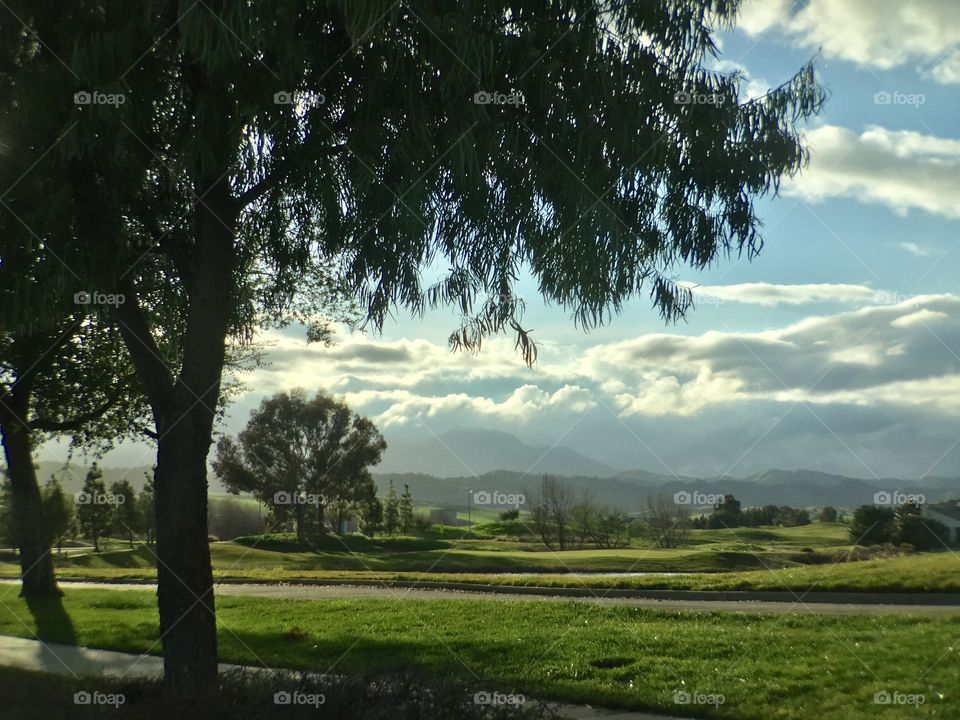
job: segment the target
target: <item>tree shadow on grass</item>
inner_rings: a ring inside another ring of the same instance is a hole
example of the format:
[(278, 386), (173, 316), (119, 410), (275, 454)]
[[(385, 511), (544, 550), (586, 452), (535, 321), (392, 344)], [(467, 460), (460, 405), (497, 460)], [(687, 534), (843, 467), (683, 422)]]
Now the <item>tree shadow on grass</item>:
[(64, 606), (61, 597), (28, 597), (24, 599), (36, 625), (38, 638), (44, 641), (70, 645), (77, 645), (77, 635), (71, 619)]

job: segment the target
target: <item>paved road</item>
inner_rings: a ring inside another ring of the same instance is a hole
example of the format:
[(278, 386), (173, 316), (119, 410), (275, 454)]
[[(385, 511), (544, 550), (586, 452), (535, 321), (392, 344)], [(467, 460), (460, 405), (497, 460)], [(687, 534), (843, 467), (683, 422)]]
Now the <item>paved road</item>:
[[(5, 636), (0, 636), (0, 665), (73, 677), (100, 677), (104, 675), (123, 678), (157, 679), (163, 677), (163, 662), (161, 657), (150, 655), (140, 655), (44, 642), (37, 640)], [(550, 703), (562, 718), (570, 720), (681, 720), (665, 716), (642, 713), (609, 710), (587, 706)], [(242, 668), (236, 665), (220, 664), (220, 672), (241, 669), (260, 673), (261, 668)]]
[[(604, 590), (595, 589), (596, 596), (575, 598), (555, 595), (468, 591), (332, 584), (276, 584), (227, 583), (215, 585), (218, 596), (241, 596), (298, 599), (358, 599), (369, 598), (404, 599), (425, 601), (466, 599), (487, 601), (566, 602), (573, 601), (614, 606), (642, 607), (671, 611), (716, 612), (743, 612), (773, 614), (865, 615), (869, 614), (960, 615), (960, 605), (855, 603), (837, 602), (815, 602), (801, 593), (787, 601), (770, 601), (718, 599), (661, 599), (645, 597), (604, 597)], [(60, 581), (63, 588), (107, 588), (113, 590), (136, 590), (155, 591), (156, 585), (152, 583), (109, 583)], [(17, 585), (18, 581), (2, 580), (0, 585)]]

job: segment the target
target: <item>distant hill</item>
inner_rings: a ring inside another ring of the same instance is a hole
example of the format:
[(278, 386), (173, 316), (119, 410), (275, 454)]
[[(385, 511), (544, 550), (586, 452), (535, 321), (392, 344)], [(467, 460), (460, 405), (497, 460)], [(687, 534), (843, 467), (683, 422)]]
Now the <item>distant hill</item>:
[[(80, 491), (89, 468), (89, 464), (70, 463), (65, 468), (64, 463), (49, 461), (38, 462), (37, 478), (41, 486), (49, 480), (52, 474), (56, 474), (67, 493), (75, 493)], [(153, 464), (130, 467), (117, 467), (101, 466), (105, 483), (109, 487), (113, 482), (124, 479), (128, 480), (138, 493), (142, 489), (146, 479), (144, 472), (152, 474)], [(221, 494), (227, 492), (211, 472), (208, 476), (210, 493)]]
[[(679, 492), (714, 494), (732, 494), (745, 505), (777, 504), (798, 507), (816, 507), (827, 505), (848, 509), (871, 503), (875, 492), (882, 490), (924, 494), (930, 503), (950, 498), (960, 498), (960, 478), (929, 478), (919, 481), (895, 479), (867, 480), (804, 470), (770, 470), (743, 478), (677, 478), (636, 470), (609, 477), (587, 477), (558, 473), (576, 493), (587, 491), (598, 502), (631, 512), (643, 511), (648, 496), (660, 495), (670, 497)], [(408, 483), (417, 504), (465, 507), (469, 489), (507, 492), (532, 492), (540, 482), (540, 474), (525, 474), (513, 471), (495, 471), (474, 476), (440, 477), (419, 473), (374, 473), (382, 492), (391, 478), (399, 488)]]
[(462, 428), (456, 428), (436, 437), (416, 442), (388, 441), (388, 448), (376, 471), (382, 473), (428, 473), (435, 477), (459, 477), (483, 474), (500, 470), (506, 470), (537, 475), (548, 474), (594, 477), (608, 477), (616, 474), (617, 470), (602, 462), (588, 457), (568, 447), (539, 447), (528, 445), (508, 432)]

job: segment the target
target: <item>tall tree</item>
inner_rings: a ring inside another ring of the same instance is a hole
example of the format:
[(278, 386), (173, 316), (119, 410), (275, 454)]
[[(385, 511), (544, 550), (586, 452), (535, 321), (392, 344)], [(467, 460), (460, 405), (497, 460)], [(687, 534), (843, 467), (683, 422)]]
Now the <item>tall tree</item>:
[(46, 544), (56, 546), (57, 552), (61, 552), (64, 540), (74, 532), (75, 511), (72, 499), (64, 491), (61, 483), (55, 476), (51, 476), (50, 480), (45, 484), (42, 495), (43, 511), (43, 519), (46, 536)]
[(328, 503), (359, 503), (372, 495), (375, 487), (368, 468), (379, 462), (386, 444), (376, 427), (369, 419), (353, 414), (346, 404), (321, 392), (309, 400), (303, 390), (297, 389), (264, 399), (235, 440), (226, 436), (218, 442), (213, 469), (231, 492), (250, 492), (260, 501), (268, 504), (277, 518), (294, 520), (299, 543), (305, 543), (310, 511), (315, 512), (315, 526), (323, 530), (325, 519), (324, 513)]
[(114, 531), (127, 538), (129, 544), (132, 548), (134, 536), (143, 531), (143, 517), (137, 502), (137, 495), (131, 483), (126, 478), (112, 483), (110, 487), (110, 494), (114, 499), (112, 525)]
[(412, 530), (414, 523), (414, 507), (412, 495), (408, 484), (404, 484), (404, 491), (399, 499), (398, 506), (398, 522), (401, 532), (405, 535), (409, 534)]
[[(74, 305), (71, 298), (69, 307), (60, 302), (62, 311), (59, 322), (34, 331), (15, 326), (16, 311), (0, 312), (0, 412), (0, 432), (11, 485), (12, 517), (18, 528), (23, 596), (58, 595), (49, 545), (42, 532), (43, 500), (34, 463), (34, 448), (51, 437), (67, 437), (74, 448), (83, 447), (102, 453), (119, 437), (139, 435), (146, 418), (146, 404), (135, 389), (133, 373), (119, 332), (85, 315), (85, 307)], [(6, 273), (0, 273), (0, 300), (6, 310), (11, 308), (11, 295), (24, 292), (25, 279), (22, 275), (12, 282), (11, 274), (20, 271), (16, 257), (4, 258)], [(23, 295), (16, 302), (25, 302)]]
[(155, 505), (154, 488), (152, 473), (144, 471), (145, 479), (144, 485), (136, 499), (137, 508), (142, 519), (146, 542), (148, 546), (152, 545), (155, 540), (155, 530), (156, 526), (154, 509)]
[(112, 496), (108, 494), (101, 470), (95, 463), (87, 473), (81, 492), (77, 496), (77, 521), (83, 536), (93, 542), (95, 552), (99, 552), (99, 539), (106, 536), (112, 528), (114, 514)]
[(392, 477), (389, 481), (387, 493), (383, 503), (383, 523), (384, 531), (389, 535), (395, 534), (399, 527), (399, 503)]
[(893, 508), (873, 505), (862, 505), (854, 511), (849, 532), (851, 540), (858, 545), (877, 545), (891, 542), (896, 526), (896, 514)]
[[(736, 19), (737, 0), (668, 0), (640, 3), (582, 0), (529, 3), (471, 0), (454, 4), (372, 2), (323, 4), (301, 0), (115, 3), (108, 6), (75, 0), (38, 8), (33, 0), (9, 0), (0, 28), (10, 42), (3, 67), (12, 87), (3, 117), (22, 134), (62, 137), (55, 153), (36, 145), (36, 174), (55, 179), (56, 199), (69, 192), (77, 233), (50, 246), (73, 271), (127, 297), (115, 314), (152, 408), (158, 443), (156, 486), (158, 596), (167, 680), (184, 693), (205, 690), (216, 680), (216, 632), (206, 525), (206, 459), (211, 440), (228, 335), (250, 333), (250, 316), (238, 311), (243, 300), (275, 303), (291, 296), (315, 258), (335, 260), (370, 323), (379, 328), (397, 304), (421, 313), (429, 305), (453, 304), (465, 317), (451, 345), (476, 349), (490, 333), (511, 329), (529, 362), (536, 354), (512, 286), (524, 269), (534, 275), (544, 297), (557, 302), (587, 328), (606, 321), (634, 294), (647, 292), (664, 317), (677, 319), (693, 299), (668, 276), (679, 262), (702, 268), (725, 253), (755, 254), (760, 248), (753, 202), (804, 163), (796, 123), (817, 110), (823, 98), (809, 66), (762, 98), (742, 99), (742, 78), (705, 69), (716, 49), (711, 31)], [(144, 310), (158, 285), (175, 290), (184, 307), (183, 322), (150, 322)], [(245, 294), (245, 280), (257, 272), (269, 277), (266, 295)], [(422, 269), (441, 259), (449, 270), (438, 282), (424, 286)], [(158, 344), (174, 336), (180, 344), (176, 362), (165, 363)]]

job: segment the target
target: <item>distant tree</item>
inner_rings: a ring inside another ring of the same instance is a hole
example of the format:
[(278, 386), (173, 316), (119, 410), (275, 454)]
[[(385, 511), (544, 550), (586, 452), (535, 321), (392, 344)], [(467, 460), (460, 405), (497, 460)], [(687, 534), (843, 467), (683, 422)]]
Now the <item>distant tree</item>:
[(811, 522), (810, 516), (808, 511), (804, 509), (793, 508), (788, 506), (778, 506), (777, 511), (776, 520), (775, 524), (787, 527), (793, 527), (807, 525)]
[(570, 507), (568, 523), (572, 546), (575, 542), (577, 549), (581, 549), (590, 538), (599, 509), (588, 489), (584, 488), (580, 494), (580, 499)]
[(590, 523), (589, 537), (596, 548), (611, 549), (626, 547), (629, 543), (632, 521), (628, 514), (603, 506), (597, 506)]
[[(236, 439), (225, 437), (218, 442), (213, 468), (231, 493), (249, 492), (270, 507), (273, 515), (281, 521), (293, 520), (300, 544), (305, 543), (308, 526), (321, 533), (326, 532), (326, 505), (339, 501), (356, 503), (376, 492), (368, 467), (379, 462), (387, 443), (371, 420), (353, 414), (345, 403), (320, 392), (310, 400), (300, 388), (287, 393), (279, 393), (262, 401)], [(312, 508), (313, 518), (307, 517)]]
[(648, 516), (646, 522), (656, 546), (662, 548), (675, 548), (679, 546), (686, 540), (690, 526), (689, 513), (686, 507), (676, 504), (666, 497), (658, 496), (648, 496), (647, 501)]
[(137, 506), (142, 519), (146, 543), (151, 546), (155, 541), (155, 529), (156, 525), (155, 516), (155, 505), (154, 482), (152, 473), (144, 470), (145, 480), (144, 485), (136, 499)]
[(411, 496), (409, 485), (405, 484), (404, 491), (399, 500), (398, 507), (398, 520), (400, 529), (403, 534), (408, 534), (412, 531), (414, 522), (414, 505), (412, 495)]
[(883, 507), (872, 505), (862, 505), (854, 511), (849, 533), (851, 538), (855, 544), (865, 546), (883, 544), (891, 542), (894, 530), (895, 513), (892, 508)]
[(518, 520), (520, 512), (519, 508), (512, 508), (507, 510), (500, 512), (498, 516), (501, 521), (509, 521)]
[(833, 506), (826, 506), (821, 509), (819, 516), (819, 521), (823, 523), (833, 523), (837, 522), (838, 516), (838, 511)]
[(113, 516), (113, 508), (110, 503), (102, 473), (96, 462), (87, 473), (81, 492), (77, 498), (77, 519), (82, 535), (93, 543), (95, 551), (99, 552), (99, 538), (106, 537), (111, 528)]
[(132, 547), (134, 538), (144, 530), (143, 516), (137, 502), (136, 493), (131, 483), (126, 478), (110, 484), (110, 494), (114, 498), (112, 526), (114, 531), (127, 538), (130, 547)]
[(555, 543), (559, 550), (569, 549), (568, 524), (571, 520), (571, 511), (574, 506), (573, 494), (562, 479), (544, 474), (538, 491), (528, 493), (528, 503), (534, 525), (541, 540), (547, 547), (552, 549)]
[(949, 536), (949, 530), (943, 523), (931, 518), (925, 518), (922, 514), (922, 510), (915, 502), (901, 505), (895, 512), (894, 526), (891, 541), (899, 545), (910, 545), (917, 550), (930, 550), (945, 547)]
[(42, 493), (43, 515), (45, 526), (45, 538), (48, 543), (56, 547), (58, 554), (62, 551), (63, 541), (73, 533), (75, 520), (75, 511), (73, 501), (64, 491), (61, 483), (54, 475), (45, 485)]
[(399, 526), (399, 503), (393, 481), (394, 480), (390, 479), (387, 494), (383, 506), (383, 521), (384, 531), (389, 535), (395, 534)]
[(359, 504), (360, 518), (360, 527), (362, 532), (366, 535), (372, 537), (382, 528), (384, 520), (384, 510), (383, 503), (375, 496)]
[(741, 526), (741, 503), (733, 495), (727, 494), (715, 507), (708, 519), (708, 526), (712, 529), (729, 528)]

